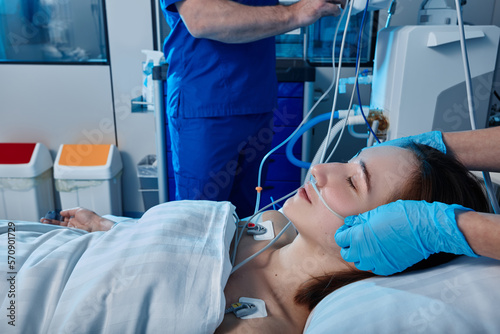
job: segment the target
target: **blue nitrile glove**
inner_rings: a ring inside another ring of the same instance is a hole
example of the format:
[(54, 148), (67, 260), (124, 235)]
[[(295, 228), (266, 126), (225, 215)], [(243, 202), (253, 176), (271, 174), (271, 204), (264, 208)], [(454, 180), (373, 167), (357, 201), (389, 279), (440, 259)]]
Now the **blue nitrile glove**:
[(376, 145), (376, 146), (385, 145), (396, 146), (400, 147), (405, 145), (410, 142), (414, 142), (420, 144), (424, 144), (432, 147), (439, 150), (444, 153), (446, 153), (446, 147), (443, 141), (442, 133), (439, 131), (432, 131), (421, 134), (407, 137), (399, 138), (384, 142)]
[(435, 253), (442, 252), (467, 255), (473, 257), (477, 257), (468, 244), (458, 227), (455, 218), (455, 210), (466, 211), (473, 211), (458, 205), (449, 205), (437, 202), (431, 203), (423, 201), (408, 201), (398, 200), (362, 214), (348, 217), (344, 220), (345, 225), (339, 228), (335, 235), (336, 242), (341, 248), (341, 255), (346, 261), (355, 263), (358, 269), (372, 272), (379, 275), (390, 275), (402, 271)]

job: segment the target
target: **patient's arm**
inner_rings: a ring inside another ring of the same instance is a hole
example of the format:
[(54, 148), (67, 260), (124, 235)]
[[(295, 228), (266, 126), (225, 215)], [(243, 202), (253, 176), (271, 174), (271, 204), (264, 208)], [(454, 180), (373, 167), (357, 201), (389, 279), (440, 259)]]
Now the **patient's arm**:
[(94, 212), (87, 209), (81, 208), (72, 208), (74, 209), (64, 210), (59, 213), (63, 219), (62, 221), (43, 218), (41, 220), (42, 223), (64, 226), (81, 229), (90, 232), (101, 231), (105, 231), (110, 230), (114, 223), (113, 221), (104, 218), (98, 215)]
[(459, 228), (464, 235), (468, 243), (476, 254), (500, 260), (500, 215), (491, 214), (470, 211), (457, 214), (457, 224)]

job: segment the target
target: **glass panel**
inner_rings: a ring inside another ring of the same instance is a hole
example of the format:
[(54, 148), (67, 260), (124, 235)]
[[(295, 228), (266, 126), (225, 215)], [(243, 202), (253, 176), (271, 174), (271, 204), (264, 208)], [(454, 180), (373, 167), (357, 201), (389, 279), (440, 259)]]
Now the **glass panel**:
[[(340, 17), (324, 17), (318, 21), (308, 29), (307, 36), (307, 60), (312, 63), (321, 64), (332, 64), (332, 48), (335, 30), (337, 26)], [(351, 17), (346, 37), (343, 58), (343, 63), (348, 63), (355, 64), (356, 60), (357, 46), (363, 14), (362, 12)], [(360, 61), (364, 63), (371, 61), (373, 36), (373, 28), (375, 12), (368, 12), (364, 29), (362, 35)], [(341, 22), (337, 36), (335, 48), (335, 54), (337, 58), (339, 56), (344, 30), (346, 17), (344, 17), (343, 22)]]
[(298, 58), (303, 59), (304, 49), (304, 29), (297, 29), (288, 33), (276, 36), (276, 56), (282, 58)]
[(108, 63), (107, 39), (105, 27), (104, 8), (103, 0), (0, 0), (0, 62), (69, 63)]

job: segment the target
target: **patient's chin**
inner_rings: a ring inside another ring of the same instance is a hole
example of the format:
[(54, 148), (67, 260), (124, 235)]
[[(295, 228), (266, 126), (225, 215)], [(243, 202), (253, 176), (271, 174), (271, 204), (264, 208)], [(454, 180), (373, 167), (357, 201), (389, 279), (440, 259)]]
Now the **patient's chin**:
[(287, 199), (283, 205), (282, 210), (284, 214), (286, 211), (290, 211), (290, 208), (294, 205), (292, 204), (293, 200), (293, 197), (292, 197), (288, 199)]

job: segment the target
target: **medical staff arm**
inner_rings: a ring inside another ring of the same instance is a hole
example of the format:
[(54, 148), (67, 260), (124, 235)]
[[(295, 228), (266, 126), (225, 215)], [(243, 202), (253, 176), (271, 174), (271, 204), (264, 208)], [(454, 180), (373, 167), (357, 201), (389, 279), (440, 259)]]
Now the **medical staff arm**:
[(465, 166), (471, 170), (500, 172), (500, 147), (498, 139), (500, 136), (500, 127), (494, 127), (490, 128), (471, 131), (455, 132), (451, 132), (443, 133), (443, 139), (450, 154), (454, 154)]
[(454, 155), (459, 160), (470, 170), (483, 171), (500, 172), (500, 147), (497, 138), (500, 138), (500, 127), (489, 128), (471, 131), (449, 132), (432, 131), (413, 136), (405, 137), (392, 140), (383, 143), (379, 145), (403, 146), (410, 142), (414, 142), (431, 146), (445, 153)]
[(246, 43), (277, 35), (302, 27), (309, 25), (324, 16), (338, 16), (341, 11), (339, 5), (345, 6), (346, 0), (302, 0), (289, 6), (278, 5), (274, 6), (248, 6), (229, 0), (183, 0), (175, 3), (177, 10), (190, 33), (197, 38), (205, 38), (227, 43)]
[(359, 270), (371, 271), (379, 275), (390, 275), (401, 271), (427, 258), (432, 254), (442, 252), (475, 257), (479, 256), (471, 249), (456, 221), (456, 216), (467, 213), (471, 210), (455, 204), (451, 205), (437, 202), (431, 203), (423, 201), (406, 201), (398, 200), (362, 214), (345, 218), (343, 226), (338, 229), (334, 239), (341, 248), (341, 256), (348, 262), (353, 262)]
[(457, 213), (457, 224), (460, 230), (464, 235), (468, 243), (476, 254), (500, 260), (500, 215), (499, 215), (470, 211), (466, 212)]

